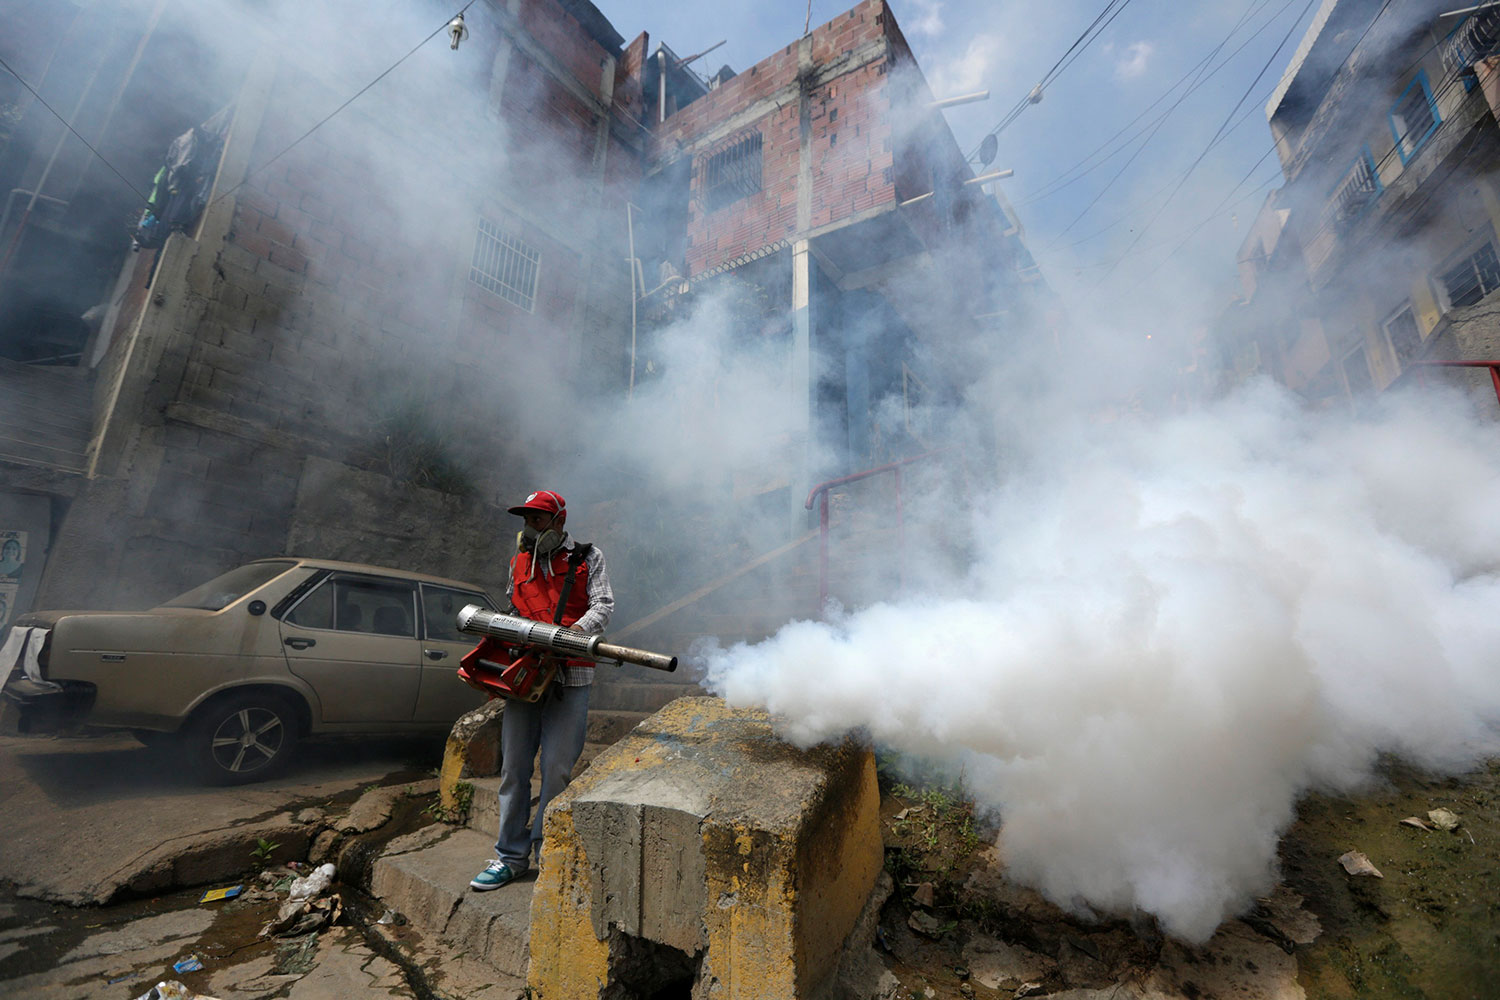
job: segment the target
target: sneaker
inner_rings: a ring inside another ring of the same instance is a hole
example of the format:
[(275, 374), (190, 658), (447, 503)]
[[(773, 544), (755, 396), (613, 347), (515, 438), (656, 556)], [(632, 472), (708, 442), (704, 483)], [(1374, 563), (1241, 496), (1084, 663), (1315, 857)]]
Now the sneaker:
[(471, 880), (470, 887), (476, 891), (486, 891), (496, 889), (516, 879), (519, 875), (512, 870), (510, 866), (495, 858), (488, 864), (485, 870)]

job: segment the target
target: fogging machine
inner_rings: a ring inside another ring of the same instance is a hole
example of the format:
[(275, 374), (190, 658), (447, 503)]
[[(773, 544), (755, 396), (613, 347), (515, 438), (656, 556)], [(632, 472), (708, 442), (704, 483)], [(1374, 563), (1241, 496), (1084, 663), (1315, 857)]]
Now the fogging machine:
[(627, 663), (670, 672), (677, 668), (677, 657), (610, 643), (602, 634), (585, 633), (562, 626), (497, 612), (478, 605), (467, 605), (458, 613), (456, 624), (460, 631), (481, 637), (480, 644), (461, 659), (458, 675), (467, 684), (492, 696), (534, 702), (544, 696), (555, 676), (562, 660), (585, 659), (598, 663), (621, 665)]

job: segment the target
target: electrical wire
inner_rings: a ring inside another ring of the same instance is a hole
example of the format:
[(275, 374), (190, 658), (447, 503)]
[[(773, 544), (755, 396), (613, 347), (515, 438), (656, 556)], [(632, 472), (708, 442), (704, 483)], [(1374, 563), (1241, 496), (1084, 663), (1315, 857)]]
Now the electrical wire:
[(966, 157), (966, 161), (973, 161), (986, 140), (992, 135), (997, 136), (1024, 112), (1025, 108), (1033, 103), (1032, 96), (1040, 93), (1068, 68), (1129, 4), (1132, 0), (1108, 0), (1107, 4), (1045, 74), (1039, 83), (1016, 103), (995, 126), (986, 133)]
[[(1217, 207), (1187, 233), (1174, 249), (1147, 273), (1146, 277), (1153, 275), (1184, 247), (1194, 235), (1214, 219), (1225, 206), (1222, 201)], [(1464, 75), (1463, 70), (1454, 70), (1442, 79), (1433, 94), (1432, 101), (1435, 106), (1455, 87), (1463, 81)], [(1387, 151), (1380, 159), (1371, 164), (1371, 174), (1377, 177), (1392, 155), (1397, 155), (1412, 130), (1410, 126), (1406, 131), (1396, 137), (1391, 150)], [(1310, 233), (1300, 235), (1304, 245), (1310, 245), (1338, 221), (1333, 214), (1325, 214), (1318, 227)], [(1426, 48), (1397, 75), (1399, 79), (1421, 62), (1447, 38), (1443, 38)], [(1274, 146), (1257, 161), (1257, 165), (1277, 150)], [(1497, 72), (1493, 69), (1487, 71), (1485, 76), (1477, 82), (1482, 83)], [(1472, 150), (1472, 146), (1459, 160), (1466, 158)], [(1458, 160), (1448, 171), (1456, 168)], [(1248, 178), (1249, 174), (1239, 183), (1241, 184)]]
[[(1263, 31), (1296, 2), (1296, 0), (1288, 0), (1266, 23), (1246, 40), (1224, 60), (1218, 63), (1213, 70), (1196, 81), (1165, 111), (1154, 121), (1152, 130), (1145, 135), (1144, 141), (1102, 188), (1098, 191), (1094, 197), (1054, 239), (1052, 246), (1056, 246), (1058, 241), (1084, 218), (1125, 173), (1136, 159), (1149, 148), (1151, 142), (1173, 112), (1194, 92), (1228, 64)], [(1210, 142), (1204, 154), (1205, 155), (1242, 124), (1250, 116), (1248, 111), (1226, 131), (1221, 124), (1220, 130)], [(1224, 40), (1219, 43), (1199, 65), (1203, 65), (1209, 60), (1213, 59), (1239, 28), (1247, 18), (1243, 18)], [(1101, 234), (1114, 226), (1114, 223), (1095, 233), (1094, 237)], [(1155, 198), (1161, 191), (1153, 193), (1148, 200)], [(1121, 220), (1126, 216), (1122, 213)], [(1250, 110), (1255, 109), (1253, 104)], [(1095, 238), (1091, 236), (1085, 239)]]
[[(1096, 238), (1111, 230), (1130, 217), (1132, 212), (1136, 209), (1133, 207), (1119, 214), (1114, 221), (1096, 230), (1089, 235), (1076, 240), (1064, 246), (1060, 249), (1070, 249), (1091, 241)], [(1255, 109), (1253, 104), (1240, 119), (1223, 134), (1218, 139), (1213, 145), (1216, 146), (1223, 143), (1227, 138), (1231, 134), (1235, 131), (1248, 120)], [(1141, 205), (1153, 202), (1158, 197), (1164, 193), (1174, 183), (1170, 178), (1167, 181), (1140, 201)], [(1257, 161), (1256, 166), (1265, 160), (1265, 158), (1275, 151), (1275, 146), (1273, 146)], [(1049, 250), (1058, 248), (1055, 242), (1049, 246)], [(1128, 163), (1121, 168), (1121, 173), (1128, 165)], [(1264, 97), (1270, 97), (1269, 90)], [(1253, 173), (1254, 167), (1251, 168)], [(1092, 208), (1093, 201), (1090, 205)], [(1063, 233), (1067, 232), (1066, 228)]]
[(71, 123), (58, 112), (38, 93), (36, 89), (9, 65), (4, 59), (0, 57), (0, 68), (4, 68), (12, 76), (51, 114), (99, 160), (124, 183), (126, 187), (144, 203), (148, 200), (148, 196), (141, 192), (132, 182), (77, 131)]
[(443, 32), (456, 17), (465, 13), (478, 0), (469, 0), (462, 9), (445, 21), (404, 55), (287, 146), (257, 167), (251, 169), (234, 185), (216, 197), (207, 207), (211, 208), (241, 188), (255, 175), (272, 165), (310, 136), (334, 117), (348, 107), (392, 72), (439, 34)]
[[(1200, 76), (1173, 106), (1174, 110), (1181, 100), (1215, 74), (1242, 49), (1243, 45), (1205, 77), (1201, 76), (1203, 69), (1246, 23), (1269, 4), (1271, 0), (1258, 0), (1242, 14), (1230, 31), (1209, 53), (1130, 121), (1077, 163), (1063, 171), (1058, 178), (1042, 187), (1035, 195), (1021, 202), (1020, 208), (1040, 201), (1071, 185), (1121, 152), (1160, 120), (1160, 116), (1138, 131), (1113, 151), (1075, 175), (1071, 176), (1147, 115), (1150, 111), (1196, 75)], [(1274, 15), (1250, 37), (1256, 37), (1275, 21)]]
[[(1202, 152), (1195, 158), (1166, 199), (1140, 229), (1119, 259), (1123, 261), (1140, 241), (1213, 148), (1229, 123), (1285, 46), (1300, 23), (1318, 0), (1309, 0), (1298, 17), (1289, 27), (1282, 40), (1221, 125)], [(1113, 268), (1102, 277), (1106, 278), (1113, 272)], [(1386, 0), (1387, 7), (1391, 0)]]

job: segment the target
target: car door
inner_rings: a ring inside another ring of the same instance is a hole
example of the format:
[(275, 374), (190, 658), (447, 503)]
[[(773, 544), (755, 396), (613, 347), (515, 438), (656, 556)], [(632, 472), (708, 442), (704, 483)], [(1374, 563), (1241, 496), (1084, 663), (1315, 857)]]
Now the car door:
[(324, 723), (410, 723), (421, 682), (422, 647), (417, 637), (417, 589), (414, 581), (335, 572), (299, 599), (282, 617), (280, 629), (288, 668), (312, 687), (320, 700)]
[(486, 594), (423, 582), (420, 586), (424, 630), (422, 675), (415, 716), (417, 722), (451, 723), (461, 715), (483, 703), (487, 697), (459, 680), (456, 674), (460, 659), (478, 643), (478, 638), (461, 632), (456, 628), (456, 615), (465, 606), (473, 603), (492, 609), (493, 604)]

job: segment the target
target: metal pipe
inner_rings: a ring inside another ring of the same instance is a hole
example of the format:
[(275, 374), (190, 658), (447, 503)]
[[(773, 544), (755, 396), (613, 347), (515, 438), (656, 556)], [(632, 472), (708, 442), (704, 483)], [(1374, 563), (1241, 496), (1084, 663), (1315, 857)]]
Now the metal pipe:
[(981, 101), (988, 100), (990, 96), (990, 90), (985, 90), (943, 99), (935, 100), (928, 105), (931, 109), (941, 109)]
[(664, 123), (666, 115), (666, 98), (667, 76), (666, 51), (664, 47), (658, 49), (659, 79), (659, 121)]
[[(988, 183), (988, 182), (1013, 176), (1013, 169), (1005, 169), (967, 179), (963, 182), (964, 186)], [(900, 202), (900, 206), (904, 207), (924, 200), (933, 197), (933, 191)]]
[(821, 497), (820, 508), (819, 539), (819, 594), (816, 614), (820, 618), (826, 614), (827, 609), (829, 585), (829, 497), (826, 493)]
[(675, 670), (678, 662), (677, 657), (610, 643), (601, 634), (580, 632), (563, 626), (496, 612), (478, 605), (467, 605), (455, 616), (458, 630), (474, 635), (490, 636), (511, 644), (536, 648), (564, 656), (619, 663), (629, 663), (670, 672)]
[(632, 211), (634, 207), (627, 199), (627, 225), (630, 272), (630, 281), (632, 288), (630, 360), (627, 400), (632, 399), (635, 381), (637, 357), (637, 317), (638, 289), (636, 278), (639, 262), (636, 257), (633, 236), (633, 222)]
[(904, 515), (902, 497), (902, 471), (899, 466), (893, 470), (896, 510), (897, 552), (898, 564), (898, 593), (904, 593), (905, 587)]

